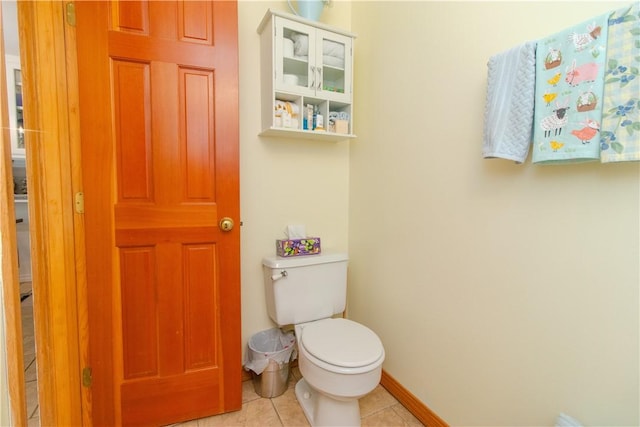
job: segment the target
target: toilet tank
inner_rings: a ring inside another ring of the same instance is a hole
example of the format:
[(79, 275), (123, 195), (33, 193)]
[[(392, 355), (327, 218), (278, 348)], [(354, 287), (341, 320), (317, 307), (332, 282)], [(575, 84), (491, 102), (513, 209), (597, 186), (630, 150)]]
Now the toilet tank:
[(330, 317), (345, 310), (348, 254), (320, 254), (287, 258), (277, 257), (267, 257), (263, 259), (264, 280), (267, 310), (269, 315), (279, 326), (303, 323)]

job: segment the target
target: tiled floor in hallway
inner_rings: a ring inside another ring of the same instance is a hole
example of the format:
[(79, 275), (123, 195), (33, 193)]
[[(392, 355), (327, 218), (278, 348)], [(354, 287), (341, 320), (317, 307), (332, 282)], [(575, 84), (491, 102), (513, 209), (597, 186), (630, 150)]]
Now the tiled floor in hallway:
[(39, 412), (37, 392), (37, 375), (35, 357), (35, 343), (34, 330), (33, 307), (33, 298), (31, 294), (31, 282), (24, 282), (20, 284), (20, 292), (23, 297), (21, 302), (23, 338), (23, 348), (26, 388), (27, 402), (27, 410), (28, 426), (39, 426)]

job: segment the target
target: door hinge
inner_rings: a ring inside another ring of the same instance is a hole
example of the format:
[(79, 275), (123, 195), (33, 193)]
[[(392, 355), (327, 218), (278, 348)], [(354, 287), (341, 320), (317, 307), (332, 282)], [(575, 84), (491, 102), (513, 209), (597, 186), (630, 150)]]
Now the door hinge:
[(75, 3), (73, 2), (67, 2), (65, 6), (66, 18), (67, 24), (73, 27), (77, 26), (76, 25), (76, 18)]
[(82, 385), (85, 387), (91, 387), (92, 383), (92, 371), (91, 367), (84, 367), (82, 371)]
[(75, 205), (75, 209), (76, 213), (81, 214), (85, 213), (84, 212), (84, 196), (83, 192), (77, 192), (75, 195), (74, 199)]

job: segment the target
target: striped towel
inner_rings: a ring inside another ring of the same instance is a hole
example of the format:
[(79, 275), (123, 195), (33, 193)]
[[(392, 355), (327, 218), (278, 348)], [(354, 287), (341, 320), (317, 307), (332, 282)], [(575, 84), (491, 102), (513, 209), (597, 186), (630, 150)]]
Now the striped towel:
[(513, 160), (517, 163), (522, 163), (526, 160), (531, 142), (534, 105), (535, 77), (535, 42), (528, 42), (490, 58), (488, 64), (487, 91), (485, 111), (483, 154), (483, 158), (501, 158)]
[(602, 163), (629, 161), (640, 161), (640, 76), (638, 71), (640, 67), (640, 0), (631, 5), (618, 10), (612, 13), (609, 19), (609, 32), (607, 48), (607, 67), (604, 86), (603, 101), (603, 113), (601, 131), (601, 159)]

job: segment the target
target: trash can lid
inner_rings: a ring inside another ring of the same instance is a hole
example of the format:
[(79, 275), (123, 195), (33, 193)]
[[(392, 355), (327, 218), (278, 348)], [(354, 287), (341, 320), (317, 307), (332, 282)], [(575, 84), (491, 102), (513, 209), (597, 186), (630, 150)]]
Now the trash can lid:
[(335, 318), (311, 323), (305, 326), (302, 334), (301, 341), (305, 349), (313, 356), (327, 363), (338, 366), (350, 368), (362, 367), (372, 364), (381, 358), (384, 353), (383, 346), (379, 338), (375, 333), (365, 326), (347, 319)]

